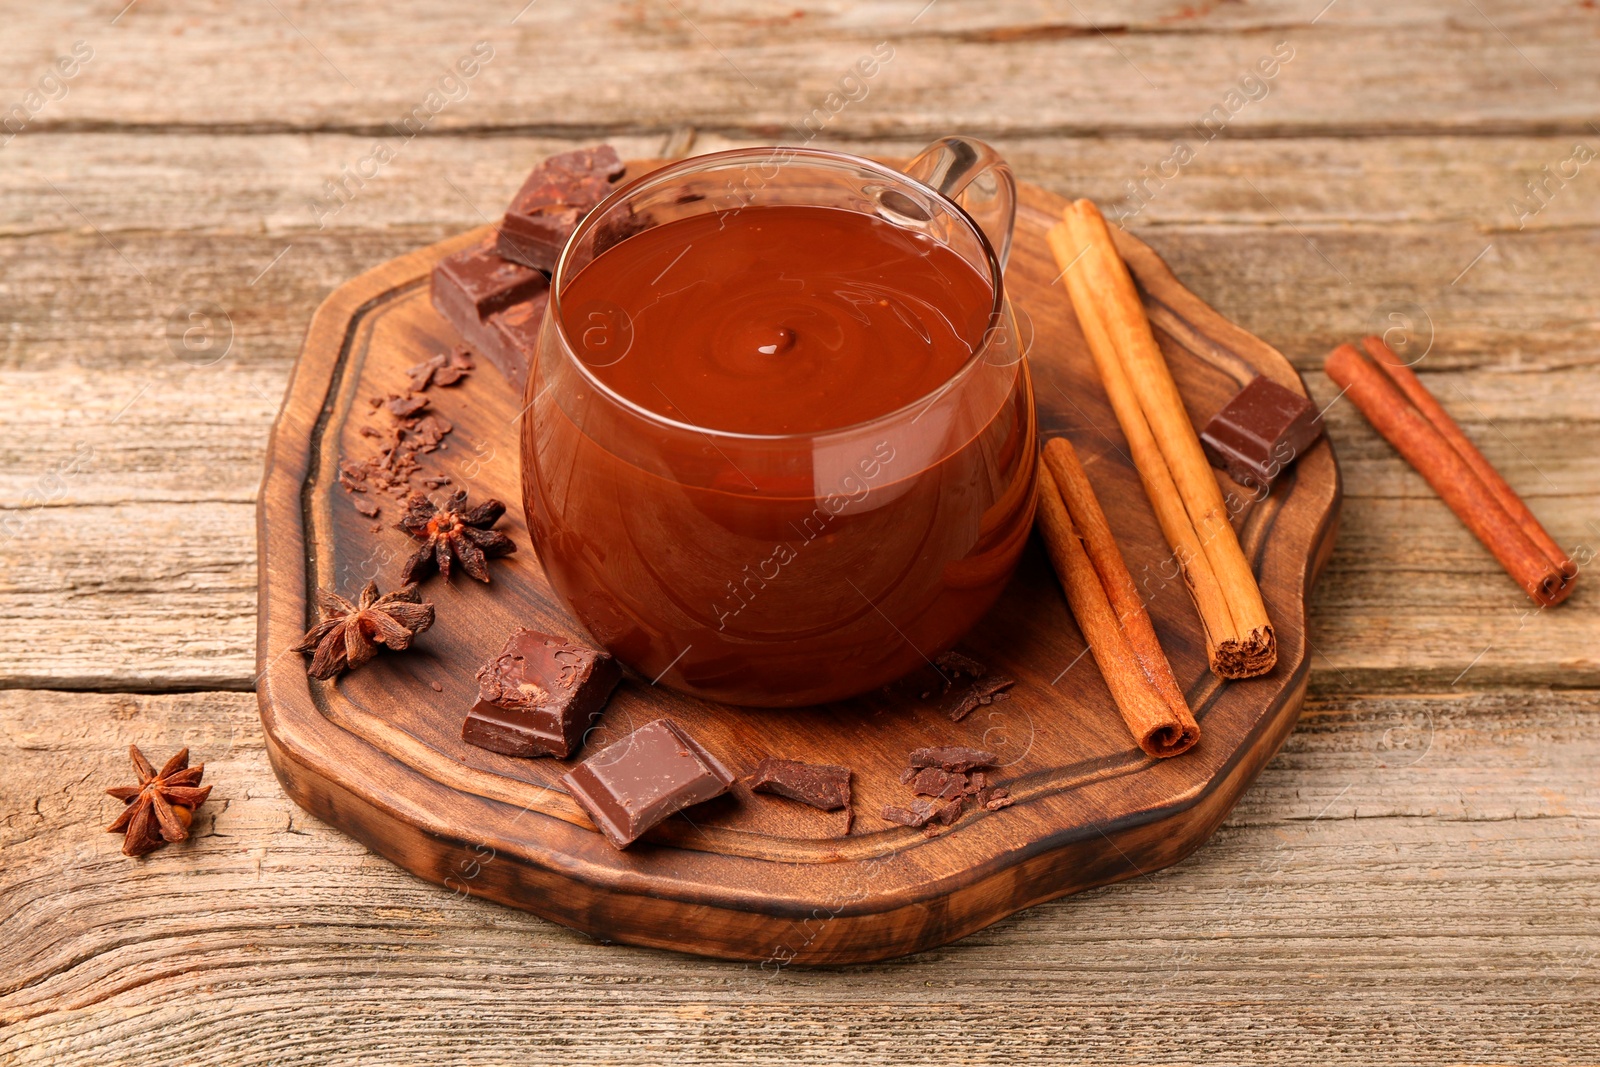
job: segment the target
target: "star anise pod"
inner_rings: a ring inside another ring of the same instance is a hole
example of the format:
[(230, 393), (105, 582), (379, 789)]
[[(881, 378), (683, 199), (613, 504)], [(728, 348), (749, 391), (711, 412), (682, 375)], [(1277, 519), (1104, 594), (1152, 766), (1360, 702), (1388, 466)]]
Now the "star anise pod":
[(189, 749), (185, 748), (175, 755), (157, 772), (136, 746), (130, 745), (129, 755), (139, 780), (138, 785), (107, 789), (108, 794), (124, 801), (127, 806), (121, 815), (107, 828), (108, 832), (123, 832), (125, 836), (122, 852), (129, 856), (140, 856), (161, 847), (165, 843), (186, 840), (194, 809), (204, 803), (212, 787), (199, 788), (205, 765), (188, 766)]
[(486, 559), (513, 553), (516, 544), (504, 533), (490, 529), (504, 513), (507, 505), (493, 498), (473, 507), (467, 507), (467, 491), (459, 490), (441, 507), (418, 493), (411, 498), (408, 511), (397, 526), (422, 543), (405, 564), (401, 579), (409, 583), (436, 570), (448, 581), (453, 563), (458, 563), (469, 575), (483, 582), (491, 581)]
[(348, 669), (354, 669), (373, 657), (380, 643), (394, 650), (407, 649), (414, 637), (431, 627), (434, 621), (433, 604), (422, 602), (416, 584), (410, 584), (380, 597), (376, 583), (370, 581), (361, 593), (358, 605), (326, 590), (317, 590), (317, 599), (322, 618), (293, 650), (314, 653), (307, 672), (314, 678), (329, 679)]

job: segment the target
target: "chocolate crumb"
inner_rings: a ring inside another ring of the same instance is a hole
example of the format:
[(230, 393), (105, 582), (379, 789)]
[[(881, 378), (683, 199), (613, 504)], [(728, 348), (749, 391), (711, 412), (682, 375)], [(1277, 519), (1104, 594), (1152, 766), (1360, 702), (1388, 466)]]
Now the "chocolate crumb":
[(438, 681), (430, 681), (430, 687), (436, 692), (443, 692), (443, 687)]
[(364, 497), (356, 497), (353, 501), (353, 506), (357, 512), (369, 518), (375, 518), (379, 516), (380, 510), (378, 504)]
[(946, 674), (958, 676), (964, 675), (973, 679), (981, 678), (987, 671), (986, 665), (974, 658), (959, 651), (952, 650), (935, 658), (934, 665)]
[(978, 707), (990, 704), (1008, 689), (1015, 684), (1015, 680), (1005, 675), (995, 675), (988, 678), (975, 680), (967, 688), (950, 706), (949, 717), (952, 721), (960, 721)]
[(1013, 797), (1004, 788), (996, 788), (990, 792), (989, 798), (983, 804), (986, 810), (997, 811), (1010, 806), (1015, 802)]

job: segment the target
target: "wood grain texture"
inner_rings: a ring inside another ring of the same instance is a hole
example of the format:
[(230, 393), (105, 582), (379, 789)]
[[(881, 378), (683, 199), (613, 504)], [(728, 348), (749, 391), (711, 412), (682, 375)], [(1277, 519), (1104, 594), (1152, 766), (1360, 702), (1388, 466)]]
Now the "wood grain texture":
[[(0, 1063), (78, 1065), (199, 1061), (241, 1063), (502, 1062), (542, 1051), (573, 1063), (745, 1062), (768, 1055), (799, 1063), (908, 1063), (947, 1041), (971, 1063), (1448, 1062), (1584, 1063), (1592, 1059), (1600, 934), (1600, 791), (1590, 770), (1600, 755), (1600, 696), (1590, 691), (1460, 691), (1447, 696), (1313, 695), (1295, 732), (1212, 840), (1182, 865), (1035, 908), (950, 946), (897, 961), (821, 972), (716, 963), (658, 951), (603, 948), (564, 927), (422, 883), (297, 808), (273, 781), (252, 696), (220, 693), (162, 696), (0, 693), (0, 812)], [(187, 742), (217, 787), (189, 843), (130, 862), (103, 830), (118, 806), (101, 791), (124, 780), (127, 743), (164, 754)]]
[(1399, 6), (1347, 0), (1322, 13), (1317, 3), (1193, 4), (1172, 0), (1044, 5), (1025, 0), (979, 5), (904, 0), (795, 6), (628, 2), (536, 4), (519, 15), (515, 4), (435, 6), (412, 0), (376, 11), (292, 2), (241, 10), (215, 0), (183, 7), (141, 3), (112, 27), (73, 20), (89, 8), (35, 8), (12, 22), (13, 55), (42, 67), (77, 36), (97, 49), (69, 93), (35, 119), (41, 129), (200, 128), (346, 129), (381, 135), (427, 97), (451, 63), (481, 40), (494, 55), (461, 97), (432, 116), (428, 133), (491, 129), (570, 131), (579, 137), (689, 125), (789, 135), (859, 58), (886, 41), (895, 51), (860, 106), (848, 107), (830, 126), (857, 137), (914, 130), (926, 140), (954, 129), (1058, 134), (1182, 131), (1222, 99), (1256, 60), (1287, 41), (1296, 55), (1260, 103), (1241, 109), (1231, 123), (1236, 132), (1502, 130), (1537, 123), (1566, 132), (1586, 131), (1600, 80), (1596, 35), (1600, 14), (1580, 4), (1564, 5), (1558, 18), (1532, 0), (1494, 4), (1492, 15), (1441, 0)]
[[(370, 399), (401, 389), (407, 367), (455, 343), (456, 333), (427, 303), (426, 278), (435, 261), (483, 236), (475, 230), (384, 264), (338, 288), (316, 313), (273, 433), (258, 514), (261, 578), (258, 690), (272, 764), (294, 800), (423, 878), (527, 909), (605, 938), (751, 962), (829, 964), (885, 958), (947, 942), (1039, 901), (1173, 864), (1207, 837), (1291, 727), (1306, 685), (1305, 598), (1331, 547), (1340, 491), (1331, 446), (1318, 442), (1264, 500), (1243, 505), (1234, 520), (1271, 610), (1279, 647), (1277, 668), (1264, 678), (1221, 686), (1207, 670), (1203, 634), (1183, 586), (1160, 569), (1170, 555), (1119, 435), (1098, 429), (1112, 422), (1043, 236), (1066, 202), (1023, 183), (1006, 289), (1025, 326), (1040, 434), (1067, 433), (1086, 449), (1086, 462), (1204, 734), (1200, 745), (1180, 760), (1154, 761), (1137, 750), (1036, 550), (963, 645), (1018, 683), (1006, 700), (953, 725), (936, 703), (876, 694), (819, 708), (741, 710), (676, 694), (635, 677), (612, 696), (587, 753), (667, 714), (740, 775), (768, 755), (853, 767), (855, 829), (744, 792), (669, 820), (624, 854), (606, 844), (567, 795), (558, 761), (506, 759), (461, 743), (459, 721), (476, 688), (469, 675), (518, 626), (576, 636), (573, 621), (532, 557), (505, 561), (489, 589), (425, 586), (440, 609), (425, 642), (404, 659), (381, 659), (334, 684), (310, 683), (294, 647), (316, 615), (308, 608), (314, 587), (348, 592), (370, 578), (394, 580), (402, 546), (355, 512), (337, 479), (338, 466), (372, 451), (360, 431)], [(1190, 295), (1148, 247), (1122, 233), (1119, 248), (1151, 302), (1168, 361), (1196, 420), (1204, 418), (1257, 373), (1303, 388), (1284, 357)], [(456, 432), (422, 466), (483, 497), (517, 499), (519, 402), (487, 368), (459, 387), (427, 394)], [(1000, 753), (994, 779), (1019, 801), (1003, 812), (972, 811), (936, 838), (886, 823), (877, 813), (908, 796), (897, 781), (911, 747), (964, 743)], [(504, 530), (525, 546), (528, 531), (513, 509)], [(471, 880), (455, 875), (463, 863), (483, 870)]]

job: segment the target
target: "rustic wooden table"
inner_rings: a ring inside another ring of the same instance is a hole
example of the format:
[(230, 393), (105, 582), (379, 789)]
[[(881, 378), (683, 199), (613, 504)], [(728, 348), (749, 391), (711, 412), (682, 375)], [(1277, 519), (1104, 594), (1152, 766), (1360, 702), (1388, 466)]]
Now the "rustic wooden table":
[[(1250, 3), (898, 0), (810, 7), (695, 2), (394, 3), (357, 12), (291, 0), (246, 4), (101, 1), (9, 6), (0, 137), (0, 607), (0, 758), (0, 1063), (746, 1062), (765, 1055), (788, 1062), (1595, 1062), (1600, 934), (1600, 592), (1589, 577), (1565, 607), (1537, 614), (1424, 484), (1331, 388), (1319, 367), (1331, 345), (1374, 329), (1408, 327), (1425, 379), (1562, 542), (1586, 559), (1600, 546), (1600, 337), (1594, 297), (1600, 238), (1600, 14), (1591, 0), (1260, 0)], [(955, 130), (991, 138), (1030, 181), (1119, 208), (1196, 293), (1288, 354), (1324, 403), (1346, 481), (1342, 534), (1313, 603), (1311, 693), (1299, 728), (1210, 844), (1180, 866), (1028, 911), (943, 950), (833, 973), (767, 969), (608, 946), (507, 908), (459, 898), (403, 873), (292, 806), (268, 770), (255, 708), (255, 497), (267, 434), (311, 312), (334, 285), (371, 265), (490, 219), (542, 154), (604, 139), (634, 157), (785, 139), (900, 156)], [(107, 833), (130, 741), (159, 759), (187, 743), (217, 786), (188, 844), (130, 862)], [(479, 74), (451, 83), (445, 69), (477, 48)], [(881, 70), (851, 81), (851, 66), (877, 49)], [(1273, 78), (1246, 73), (1276, 53)]]

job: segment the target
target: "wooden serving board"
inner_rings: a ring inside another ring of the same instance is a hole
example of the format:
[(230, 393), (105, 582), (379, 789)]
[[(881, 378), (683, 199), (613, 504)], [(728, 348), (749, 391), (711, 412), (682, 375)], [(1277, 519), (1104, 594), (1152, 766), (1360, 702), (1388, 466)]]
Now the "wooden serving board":
[[(456, 429), (424, 465), (480, 498), (494, 496), (511, 504), (503, 524), (521, 551), (493, 565), (494, 584), (432, 578), (422, 586), (438, 620), (407, 655), (385, 654), (334, 683), (308, 681), (302, 655), (289, 651), (316, 617), (310, 596), (319, 584), (353, 597), (369, 577), (392, 589), (412, 542), (393, 526), (401, 508), (385, 499), (378, 532), (336, 481), (339, 460), (369, 456), (375, 443), (359, 434), (372, 397), (404, 391), (404, 369), (458, 341), (428, 300), (428, 271), (437, 260), (483, 236), (476, 230), (391, 261), (339, 287), (316, 312), (272, 437), (258, 512), (260, 564), (259, 703), (272, 766), (293, 800), (401, 866), (452, 891), (487, 896), (611, 940), (778, 965), (880, 960), (952, 941), (1032, 904), (1171, 865), (1205, 841), (1293, 727), (1307, 682), (1306, 596), (1332, 545), (1341, 489), (1332, 447), (1323, 440), (1237, 519), (1278, 633), (1279, 666), (1267, 677), (1223, 685), (1207, 672), (1199, 622), (1181, 582), (1164, 580), (1165, 545), (1094, 370), (1043, 235), (1065, 206), (1061, 198), (1024, 184), (1007, 284), (1023, 319), (1043, 433), (1068, 435), (1080, 451), (1136, 579), (1148, 582), (1155, 625), (1202, 726), (1203, 740), (1185, 756), (1158, 763), (1142, 755), (1123, 725), (1037, 542), (1029, 546), (1014, 582), (964, 645), (1018, 681), (1010, 697), (952, 724), (935, 702), (878, 695), (816, 709), (752, 710), (705, 703), (628, 678), (617, 691), (587, 752), (662, 714), (675, 718), (738, 774), (770, 755), (853, 767), (855, 826), (844, 834), (844, 818), (736, 786), (735, 793), (671, 819), (626, 853), (609, 846), (558, 783), (568, 763), (508, 758), (463, 744), (458, 731), (476, 689), (473, 673), (518, 625), (583, 638), (544, 579), (521, 516), (517, 452), (521, 400), (485, 361), (464, 383), (426, 394)], [(1181, 286), (1147, 245), (1118, 232), (1118, 244), (1145, 292), (1156, 332), (1198, 425), (1257, 372), (1304, 392), (1296, 373), (1278, 351), (1224, 319)], [(1004, 766), (990, 778), (1018, 800), (999, 812), (971, 811), (937, 836), (883, 822), (880, 810), (911, 799), (899, 776), (913, 747), (960, 743), (996, 749)]]

